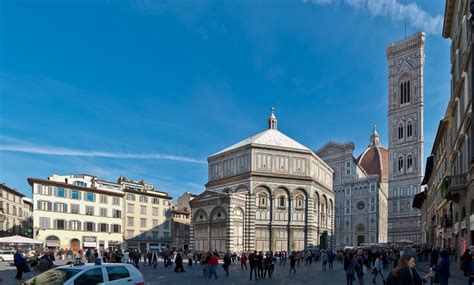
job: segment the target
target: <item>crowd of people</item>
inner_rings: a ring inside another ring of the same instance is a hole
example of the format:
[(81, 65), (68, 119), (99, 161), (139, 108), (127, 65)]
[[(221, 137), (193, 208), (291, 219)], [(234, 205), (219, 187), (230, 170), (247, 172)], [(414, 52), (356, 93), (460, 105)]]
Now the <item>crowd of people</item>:
[[(249, 273), (249, 280), (272, 279), (276, 264), (281, 271), (289, 263), (289, 274), (296, 274), (298, 267), (303, 266), (311, 267), (316, 261), (321, 267), (322, 271), (334, 270), (334, 263), (342, 263), (346, 275), (347, 285), (357, 284), (364, 285), (364, 274), (371, 274), (372, 283), (380, 282), (387, 285), (396, 285), (407, 284), (420, 285), (428, 278), (441, 285), (447, 285), (450, 278), (450, 265), (453, 259), (452, 249), (408, 247), (399, 249), (393, 248), (347, 248), (338, 250), (322, 249), (286, 252), (264, 252), (260, 251), (232, 253), (178, 251), (168, 248), (140, 251), (136, 249), (124, 250), (112, 250), (82, 249), (75, 252), (68, 250), (38, 250), (26, 252), (18, 250), (14, 257), (14, 263), (17, 268), (16, 279), (22, 279), (23, 272), (36, 268), (41, 272), (51, 268), (56, 258), (73, 261), (94, 262), (99, 258), (101, 262), (118, 263), (131, 263), (138, 268), (142, 266), (149, 266), (156, 269), (159, 261), (163, 261), (164, 268), (174, 268), (175, 273), (184, 273), (187, 259), (187, 268), (200, 267), (205, 278), (218, 278), (218, 270), (219, 260), (222, 259), (221, 265), (226, 276), (229, 276), (229, 269), (232, 264)], [(474, 245), (466, 250), (460, 258), (460, 268), (468, 280), (468, 284), (472, 285), (474, 278)], [(422, 279), (415, 268), (417, 260), (429, 263), (428, 274)]]

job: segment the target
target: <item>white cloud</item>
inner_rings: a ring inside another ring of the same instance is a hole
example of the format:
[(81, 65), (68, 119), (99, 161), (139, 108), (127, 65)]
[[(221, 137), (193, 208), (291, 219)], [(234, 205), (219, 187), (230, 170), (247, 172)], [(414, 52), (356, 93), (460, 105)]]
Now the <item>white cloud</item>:
[(18, 152), (36, 154), (60, 156), (94, 157), (99, 157), (121, 159), (134, 159), (157, 160), (166, 160), (204, 164), (208, 163), (204, 160), (170, 154), (154, 153), (132, 153), (114, 152), (91, 150), (85, 150), (46, 146), (38, 146), (20, 141), (16, 141), (16, 143), (8, 143), (0, 144), (0, 151)]
[(382, 16), (390, 18), (393, 21), (400, 21), (406, 19), (408, 24), (429, 34), (440, 34), (442, 29), (443, 17), (440, 15), (433, 16), (428, 14), (424, 9), (414, 2), (406, 4), (401, 3), (397, 0), (311, 0), (310, 2), (323, 5), (328, 4), (343, 2), (356, 9), (365, 9), (373, 16)]

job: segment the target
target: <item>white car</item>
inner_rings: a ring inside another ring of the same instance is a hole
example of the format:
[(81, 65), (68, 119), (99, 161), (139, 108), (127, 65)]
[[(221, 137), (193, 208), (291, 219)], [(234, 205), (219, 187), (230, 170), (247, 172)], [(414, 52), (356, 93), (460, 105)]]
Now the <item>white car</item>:
[(8, 262), (12, 262), (14, 261), (14, 257), (15, 251), (13, 250), (0, 250), (0, 261)]
[(28, 285), (95, 285), (145, 285), (142, 273), (130, 264), (114, 263), (109, 264), (105, 263), (100, 265), (89, 264), (73, 265), (68, 265), (57, 267), (38, 275), (21, 284)]

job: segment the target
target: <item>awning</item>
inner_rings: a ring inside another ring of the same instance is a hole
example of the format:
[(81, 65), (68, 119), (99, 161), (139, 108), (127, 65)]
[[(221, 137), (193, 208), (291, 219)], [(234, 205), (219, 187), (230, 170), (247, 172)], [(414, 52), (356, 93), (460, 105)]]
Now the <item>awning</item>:
[(37, 240), (21, 236), (17, 235), (13, 235), (15, 236), (12, 236), (0, 238), (0, 243), (4, 243), (23, 244), (42, 244), (42, 242)]

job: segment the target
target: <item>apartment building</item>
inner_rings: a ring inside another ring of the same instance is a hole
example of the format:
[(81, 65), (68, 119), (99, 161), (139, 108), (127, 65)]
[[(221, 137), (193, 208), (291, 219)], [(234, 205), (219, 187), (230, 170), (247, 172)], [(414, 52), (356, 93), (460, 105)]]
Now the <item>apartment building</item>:
[(474, 176), (472, 145), (472, 89), (471, 49), (470, 45), (472, 28), (469, 20), (471, 16), (469, 1), (465, 0), (446, 0), (444, 23), (442, 31), (442, 36), (451, 40), (450, 58), (451, 62), (451, 88), (448, 102), (444, 116), (439, 124), (431, 155), (426, 162), (426, 172), (423, 182), (427, 187), (426, 191), (418, 195), (417, 204), (422, 210), (423, 242), (442, 247), (455, 247), (460, 254), (470, 245), (474, 245), (474, 183), (472, 183)]
[(32, 205), (30, 200), (17, 190), (7, 186), (4, 182), (0, 186), (0, 236), (20, 235), (27, 236), (32, 236), (32, 225), (31, 221), (32, 213)]
[(190, 201), (191, 201), (198, 196), (189, 192), (184, 192), (178, 199), (178, 203), (172, 206), (172, 213), (173, 217), (172, 228), (172, 243), (174, 248), (185, 251), (189, 249), (190, 239), (191, 210), (190, 205)]
[(50, 248), (70, 248), (74, 251), (84, 248), (112, 249), (120, 247), (123, 241), (123, 201), (124, 193), (120, 184), (112, 182), (101, 180), (94, 176), (85, 174), (76, 174), (72, 175), (54, 175), (45, 179), (27, 178), (33, 192), (34, 217), (33, 221), (34, 229), (34, 237), (38, 240), (42, 241), (44, 246)]
[(138, 249), (141, 251), (146, 251), (150, 249), (159, 249), (163, 247), (171, 245), (171, 222), (172, 218), (171, 205), (172, 198), (166, 192), (158, 191), (153, 185), (142, 180), (131, 180), (124, 177), (119, 177), (118, 182), (122, 187), (125, 196), (124, 201), (124, 239), (125, 239), (123, 247), (130, 249)]

